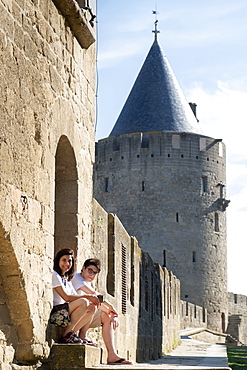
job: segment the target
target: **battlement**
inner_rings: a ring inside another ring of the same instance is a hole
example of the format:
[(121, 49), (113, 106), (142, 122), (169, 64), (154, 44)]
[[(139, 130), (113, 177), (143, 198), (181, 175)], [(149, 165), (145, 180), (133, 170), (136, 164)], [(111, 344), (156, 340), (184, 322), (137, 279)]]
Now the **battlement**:
[(128, 134), (115, 137), (110, 137), (99, 141), (96, 145), (96, 165), (106, 162), (127, 160), (132, 157), (132, 161), (144, 158), (147, 160), (153, 161), (158, 158), (170, 160), (194, 160), (200, 162), (200, 160), (204, 160), (208, 162), (213, 162), (224, 166), (225, 162), (225, 146), (221, 139), (215, 139), (210, 137), (197, 134), (189, 133), (161, 132), (147, 132), (143, 133), (138, 133)]
[(231, 292), (228, 292), (228, 299), (229, 315), (236, 314), (247, 314), (247, 296), (239, 294), (235, 294)]

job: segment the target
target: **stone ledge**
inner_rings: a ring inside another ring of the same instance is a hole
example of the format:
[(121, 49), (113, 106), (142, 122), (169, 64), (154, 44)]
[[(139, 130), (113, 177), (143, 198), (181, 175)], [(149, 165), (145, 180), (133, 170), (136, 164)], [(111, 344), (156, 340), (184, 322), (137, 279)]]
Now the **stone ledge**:
[(74, 35), (77, 39), (82, 48), (87, 48), (94, 43), (96, 39), (94, 30), (89, 23), (89, 22), (80, 9), (78, 3), (74, 0), (52, 0), (56, 6), (60, 11), (67, 21)]
[(48, 361), (43, 368), (55, 370), (63, 370), (68, 369), (68, 364), (70, 370), (78, 369), (95, 367), (96, 366), (100, 366), (101, 358), (101, 349), (95, 347), (79, 344), (57, 344), (57, 343), (52, 346), (50, 354)]

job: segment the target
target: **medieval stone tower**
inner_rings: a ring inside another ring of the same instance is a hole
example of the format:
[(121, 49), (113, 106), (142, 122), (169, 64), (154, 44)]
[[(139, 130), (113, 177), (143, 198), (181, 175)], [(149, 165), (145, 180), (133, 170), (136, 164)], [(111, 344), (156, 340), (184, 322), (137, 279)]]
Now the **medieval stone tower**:
[(107, 212), (116, 213), (130, 234), (136, 236), (142, 249), (150, 254), (153, 260), (174, 273), (181, 280), (181, 299), (200, 305), (208, 310), (208, 326), (213, 330), (224, 331), (227, 312), (226, 224), (226, 207), (228, 203), (225, 198), (226, 167), (225, 146), (221, 140), (201, 135), (195, 113), (195, 104), (190, 106), (187, 102), (157, 39), (157, 32), (155, 32), (155, 39), (125, 104), (108, 138), (99, 141), (96, 146), (96, 158), (94, 176), (94, 196)]

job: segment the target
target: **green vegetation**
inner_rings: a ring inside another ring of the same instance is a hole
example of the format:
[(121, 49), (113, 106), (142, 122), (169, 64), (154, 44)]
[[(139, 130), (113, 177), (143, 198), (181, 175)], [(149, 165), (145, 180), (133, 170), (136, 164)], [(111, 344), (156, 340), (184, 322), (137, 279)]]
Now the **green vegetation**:
[(247, 346), (235, 347), (228, 347), (227, 350), (228, 362), (229, 368), (230, 366), (232, 370), (247, 370)]

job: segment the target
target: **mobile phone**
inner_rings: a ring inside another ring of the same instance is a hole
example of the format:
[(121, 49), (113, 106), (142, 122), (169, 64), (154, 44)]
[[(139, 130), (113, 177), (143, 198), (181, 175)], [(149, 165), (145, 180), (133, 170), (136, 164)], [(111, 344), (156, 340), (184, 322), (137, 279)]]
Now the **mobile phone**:
[(99, 295), (97, 296), (100, 302), (102, 303), (104, 300), (104, 296), (103, 295)]

